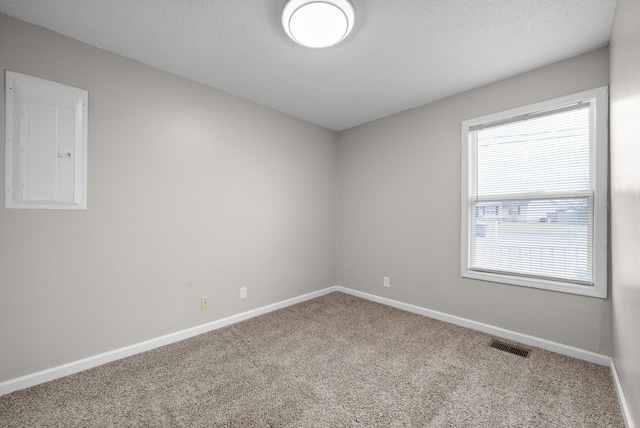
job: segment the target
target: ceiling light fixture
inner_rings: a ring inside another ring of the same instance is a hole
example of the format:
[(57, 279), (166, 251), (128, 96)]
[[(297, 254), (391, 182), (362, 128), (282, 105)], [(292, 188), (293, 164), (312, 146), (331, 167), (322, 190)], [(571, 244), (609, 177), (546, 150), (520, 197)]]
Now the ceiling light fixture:
[(354, 20), (354, 10), (349, 0), (324, 0), (320, 1), (308, 0), (289, 0), (284, 7), (282, 13), (282, 23), (285, 31), (291, 39), (304, 46), (315, 48), (322, 48), (335, 45), (347, 37), (353, 26)]

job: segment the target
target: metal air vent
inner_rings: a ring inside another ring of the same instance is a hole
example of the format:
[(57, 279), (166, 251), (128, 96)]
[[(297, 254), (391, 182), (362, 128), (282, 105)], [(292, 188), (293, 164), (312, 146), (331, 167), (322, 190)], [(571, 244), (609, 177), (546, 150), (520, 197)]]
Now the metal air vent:
[(531, 352), (531, 350), (515, 346), (493, 339), (492, 339), (489, 346), (492, 348), (507, 352), (526, 358), (528, 358)]

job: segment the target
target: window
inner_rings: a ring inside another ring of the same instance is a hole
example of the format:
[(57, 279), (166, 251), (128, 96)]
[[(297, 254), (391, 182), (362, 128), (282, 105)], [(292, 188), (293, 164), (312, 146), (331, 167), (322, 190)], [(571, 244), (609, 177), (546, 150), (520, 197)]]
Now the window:
[(461, 276), (470, 278), (606, 298), (607, 288), (607, 222), (608, 92), (606, 87), (596, 89), (501, 113), (464, 121), (462, 125), (462, 215)]

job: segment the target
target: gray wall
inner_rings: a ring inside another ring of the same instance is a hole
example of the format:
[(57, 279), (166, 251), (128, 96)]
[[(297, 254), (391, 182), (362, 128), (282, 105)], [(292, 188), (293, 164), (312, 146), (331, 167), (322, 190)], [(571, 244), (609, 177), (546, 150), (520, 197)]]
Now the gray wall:
[(636, 0), (618, 0), (611, 45), (611, 183), (612, 225), (613, 323), (613, 357), (635, 425), (640, 424), (640, 226), (640, 119), (640, 23), (640, 3)]
[[(342, 132), (339, 136), (338, 233), (337, 280), (343, 286), (573, 346), (609, 355), (611, 351), (611, 303), (607, 300), (460, 278), (460, 199), (461, 179), (460, 158), (461, 120), (472, 118), (609, 84), (608, 49), (603, 48), (580, 56)], [(391, 288), (383, 288), (383, 275), (391, 278)]]
[[(337, 134), (204, 86), (162, 72), (0, 14), (0, 71), (7, 69), (83, 88), (89, 91), (88, 211), (8, 210), (0, 207), (0, 381), (104, 352), (330, 286), (335, 284), (335, 189)], [(210, 296), (210, 310), (200, 311), (200, 297)], [(241, 286), (248, 287), (248, 299), (240, 301), (238, 295)], [(0, 150), (0, 169), (4, 177), (4, 150)], [(4, 119), (4, 101), (0, 113)]]

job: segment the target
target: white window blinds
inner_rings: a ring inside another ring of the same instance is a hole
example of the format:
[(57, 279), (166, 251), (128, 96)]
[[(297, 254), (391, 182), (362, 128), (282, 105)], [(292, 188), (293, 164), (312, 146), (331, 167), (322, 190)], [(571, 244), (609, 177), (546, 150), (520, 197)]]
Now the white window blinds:
[(595, 98), (571, 102), (521, 114), (496, 118), (486, 122), (468, 124), (465, 132), (467, 156), (467, 198), (463, 213), (466, 217), (466, 251), (463, 269), (474, 272), (506, 275), (545, 281), (558, 281), (576, 286), (593, 287), (596, 255), (594, 247), (594, 222), (596, 197), (595, 154), (596, 129), (594, 122), (596, 115)]

